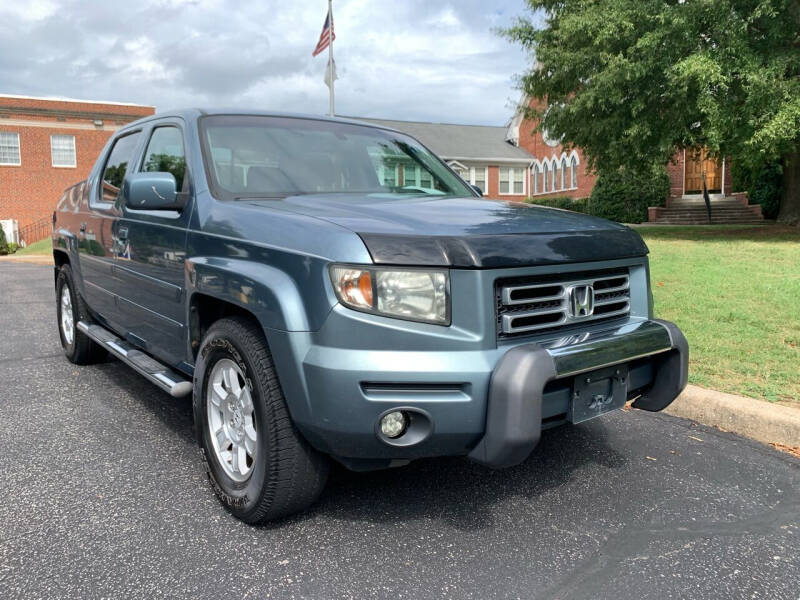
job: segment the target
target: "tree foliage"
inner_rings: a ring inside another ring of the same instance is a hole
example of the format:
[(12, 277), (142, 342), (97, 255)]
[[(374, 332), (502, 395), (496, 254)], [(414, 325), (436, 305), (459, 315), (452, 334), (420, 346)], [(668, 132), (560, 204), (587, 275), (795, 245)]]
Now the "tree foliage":
[[(549, 111), (531, 111), (551, 135), (564, 137), (565, 143), (583, 148), (590, 166), (601, 172), (667, 162), (677, 147), (707, 146), (714, 155), (733, 156), (751, 169), (782, 159), (790, 168), (799, 163), (788, 158), (797, 155), (800, 138), (800, 0), (527, 0), (533, 14), (503, 32), (531, 52), (535, 58), (534, 67), (520, 78), (523, 88), (530, 96), (548, 101)], [(800, 203), (800, 189), (785, 190), (785, 201)]]

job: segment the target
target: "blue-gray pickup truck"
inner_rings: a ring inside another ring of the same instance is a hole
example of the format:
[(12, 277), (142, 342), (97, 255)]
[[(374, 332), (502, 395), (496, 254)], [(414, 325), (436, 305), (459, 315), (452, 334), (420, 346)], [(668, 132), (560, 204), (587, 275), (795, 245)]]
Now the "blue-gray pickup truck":
[(174, 397), (192, 395), (197, 438), (212, 487), (224, 505), (244, 522), (257, 523), (291, 514), (312, 504), (324, 487), (331, 458), (356, 471), (399, 466), (421, 457), (462, 455), (493, 469), (516, 465), (528, 457), (546, 428), (585, 421), (626, 405), (657, 412), (672, 402), (687, 383), (688, 346), (677, 326), (654, 318), (646, 247), (637, 233), (622, 225), (584, 215), (521, 203), (487, 200), (419, 142), (401, 132), (348, 120), (253, 111), (210, 111), (193, 109), (156, 115), (125, 126), (112, 136), (87, 179), (67, 189), (55, 212), (53, 234), (58, 327), (65, 354), (75, 364), (89, 364), (113, 355)]

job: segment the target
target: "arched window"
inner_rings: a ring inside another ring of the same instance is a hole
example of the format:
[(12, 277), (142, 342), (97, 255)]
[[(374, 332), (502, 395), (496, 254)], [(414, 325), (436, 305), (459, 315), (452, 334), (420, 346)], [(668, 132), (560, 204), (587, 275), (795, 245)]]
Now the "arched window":
[(573, 155), (571, 159), (570, 165), (571, 179), (571, 188), (577, 188), (578, 186), (577, 157)]
[(539, 165), (535, 164), (533, 167), (533, 193), (536, 194), (540, 193), (540, 183), (539, 179), (540, 173)]
[(554, 163), (554, 173), (553, 190), (560, 190), (562, 187), (562, 171), (559, 164), (556, 160)]
[(554, 160), (552, 164), (552, 175), (551, 180), (550, 191), (556, 191), (557, 187), (556, 188), (558, 176), (558, 163)]
[(567, 166), (567, 162), (566, 157), (562, 157), (561, 162), (561, 173), (562, 177), (560, 182), (562, 189), (567, 189), (571, 187), (570, 182), (570, 176), (568, 172)]
[(545, 163), (543, 167), (542, 191), (545, 194), (548, 190), (549, 168), (549, 163)]

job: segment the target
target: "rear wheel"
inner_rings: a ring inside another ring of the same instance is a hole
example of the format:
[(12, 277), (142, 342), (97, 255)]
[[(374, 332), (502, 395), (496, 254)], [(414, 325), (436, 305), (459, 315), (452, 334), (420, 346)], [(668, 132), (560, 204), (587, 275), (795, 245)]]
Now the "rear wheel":
[(233, 515), (247, 523), (258, 523), (286, 516), (306, 508), (316, 500), (324, 487), (328, 471), (328, 458), (315, 450), (305, 441), (292, 423), (263, 333), (255, 323), (243, 318), (236, 317), (220, 320), (210, 328), (201, 345), (196, 368), (194, 392), (194, 411), (199, 440), (210, 482), (220, 500)]
[(66, 264), (60, 268), (56, 284), (56, 298), (57, 318), (61, 343), (67, 358), (73, 363), (82, 365), (100, 362), (106, 358), (107, 352), (76, 328), (79, 321), (92, 322), (88, 309), (83, 300), (76, 291), (70, 265)]

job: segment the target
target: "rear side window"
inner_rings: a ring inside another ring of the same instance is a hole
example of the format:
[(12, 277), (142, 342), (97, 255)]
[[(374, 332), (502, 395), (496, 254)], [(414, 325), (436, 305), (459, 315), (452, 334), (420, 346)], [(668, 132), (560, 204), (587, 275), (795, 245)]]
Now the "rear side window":
[(178, 192), (183, 191), (186, 172), (186, 164), (183, 140), (181, 130), (173, 126), (163, 126), (154, 129), (147, 147), (142, 165), (141, 172), (169, 172), (175, 177)]
[(129, 165), (133, 159), (140, 135), (141, 133), (137, 132), (120, 138), (116, 140), (108, 157), (103, 173), (102, 189), (100, 195), (103, 202), (114, 203), (118, 198), (120, 194), (123, 180), (126, 174)]

